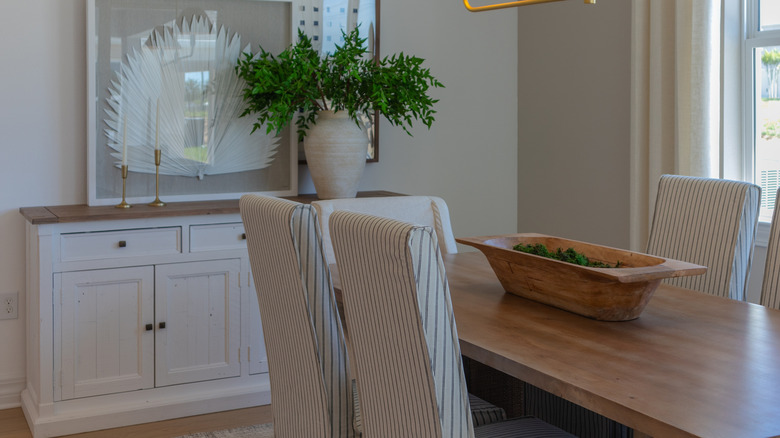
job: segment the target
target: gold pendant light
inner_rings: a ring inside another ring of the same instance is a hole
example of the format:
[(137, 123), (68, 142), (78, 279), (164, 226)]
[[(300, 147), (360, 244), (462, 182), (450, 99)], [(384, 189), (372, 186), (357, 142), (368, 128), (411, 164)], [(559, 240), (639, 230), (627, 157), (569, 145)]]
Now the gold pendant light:
[[(466, 9), (472, 12), (478, 12), (491, 10), (530, 5), (541, 3), (546, 3), (551, 2), (562, 1), (564, 0), (522, 0), (510, 2), (501, 3), (492, 5), (478, 6), (475, 7), (470, 5), (468, 0), (463, 0)], [(595, 4), (597, 0), (584, 0), (584, 4)]]

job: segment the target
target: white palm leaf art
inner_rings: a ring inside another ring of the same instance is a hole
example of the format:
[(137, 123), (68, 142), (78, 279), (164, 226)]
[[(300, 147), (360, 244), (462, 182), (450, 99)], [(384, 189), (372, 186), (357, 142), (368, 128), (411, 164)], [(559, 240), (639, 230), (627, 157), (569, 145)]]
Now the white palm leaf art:
[[(123, 135), (126, 127), (127, 161), (129, 169), (134, 172), (155, 173), (154, 154), (156, 137), (162, 151), (160, 174), (196, 177), (261, 169), (270, 166), (279, 145), (279, 138), (265, 134), (264, 128), (251, 135), (254, 122), (252, 117), (239, 117), (244, 107), (241, 95), (245, 82), (236, 75), (234, 69), (241, 52), (239, 35), (228, 38), (229, 31), (222, 26), (218, 32), (202, 18), (193, 17), (190, 23), (183, 19), (181, 25), (165, 26), (162, 34), (154, 29), (149, 42), (132, 51), (109, 88), (106, 135), (116, 166), (120, 166), (123, 154)], [(156, 124), (159, 105), (159, 132)], [(192, 80), (193, 76), (204, 81)], [(243, 52), (251, 50), (248, 45)]]

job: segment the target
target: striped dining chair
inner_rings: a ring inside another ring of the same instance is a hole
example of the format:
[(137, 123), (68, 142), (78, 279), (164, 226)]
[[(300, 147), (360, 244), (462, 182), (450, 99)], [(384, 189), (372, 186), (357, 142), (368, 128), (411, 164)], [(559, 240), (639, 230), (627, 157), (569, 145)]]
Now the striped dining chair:
[[(399, 196), (334, 199), (313, 201), (311, 205), (315, 208), (322, 232), (325, 256), (329, 263), (335, 262), (329, 229), (329, 218), (334, 211), (345, 210), (399, 220), (420, 225), (426, 225), (432, 227), (437, 236), (441, 248), (444, 253), (457, 253), (457, 246), (451, 224), (448, 206), (441, 197), (420, 195), (418, 196)], [(474, 425), (483, 425), (507, 419), (505, 410), (470, 393), (469, 398)]]
[(435, 230), (443, 253), (454, 253), (458, 252), (451, 224), (448, 206), (442, 198), (434, 196), (390, 196), (388, 197), (360, 198), (337, 199), (312, 201), (312, 205), (316, 209), (323, 234), (323, 243), (325, 250), (326, 258), (333, 260), (333, 248), (329, 232), (329, 218), (334, 211), (345, 210), (394, 219), (414, 224), (431, 226)]
[(770, 234), (767, 247), (767, 251), (764, 274), (761, 292), (760, 303), (764, 306), (775, 309), (780, 309), (780, 203), (780, 188), (776, 195), (775, 207), (771, 223)]
[(663, 281), (670, 284), (744, 302), (753, 253), (753, 247), (760, 205), (760, 187), (750, 183), (729, 180), (671, 175), (663, 175), (660, 179), (654, 213), (647, 250), (649, 254), (680, 260), (707, 266), (707, 273), (699, 276), (680, 277)]
[(269, 365), (274, 431), (275, 437), (358, 437), (354, 422), (355, 403), (347, 353), (341, 322), (334, 300), (330, 271), (323, 257), (320, 233), (315, 211), (309, 206), (281, 199), (254, 195), (243, 195), (239, 201), (241, 215), (245, 228), (251, 268), (258, 300)]
[(425, 437), (543, 437), (572, 436), (535, 418), (529, 417), (494, 423), (474, 428), (469, 409), (469, 402), (461, 359), (457, 332), (443, 263), (435, 232), (430, 227), (414, 225), (390, 219), (347, 211), (335, 211), (330, 217), (330, 229), (341, 283), (347, 326), (351, 334), (351, 356), (356, 371), (364, 436), (368, 438), (381, 437)]

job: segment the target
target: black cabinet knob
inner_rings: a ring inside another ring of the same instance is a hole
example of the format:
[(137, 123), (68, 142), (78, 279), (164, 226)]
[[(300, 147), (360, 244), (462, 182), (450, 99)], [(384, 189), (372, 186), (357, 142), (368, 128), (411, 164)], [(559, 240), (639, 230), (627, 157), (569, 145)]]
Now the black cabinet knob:
[(242, 233), (241, 236), (241, 240), (246, 240), (247, 236), (246, 237), (246, 233)]
[(127, 246), (127, 242), (124, 240), (122, 240), (118, 242), (118, 246), (121, 248), (123, 248)]
[(146, 324), (145, 327), (146, 331), (150, 331), (153, 330), (153, 324)]
[(165, 329), (166, 327), (166, 323), (164, 322), (160, 322), (159, 325), (159, 329)]

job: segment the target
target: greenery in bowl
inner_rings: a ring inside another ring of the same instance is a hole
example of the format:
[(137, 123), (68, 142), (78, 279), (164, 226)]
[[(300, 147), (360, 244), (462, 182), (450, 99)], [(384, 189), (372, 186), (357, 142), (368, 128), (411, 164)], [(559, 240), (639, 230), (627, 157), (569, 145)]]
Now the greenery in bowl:
[(620, 261), (613, 265), (597, 261), (593, 261), (583, 254), (576, 251), (572, 248), (565, 250), (558, 248), (554, 251), (550, 251), (544, 244), (539, 243), (535, 244), (518, 244), (512, 247), (514, 250), (541, 256), (557, 260), (588, 267), (607, 268), (618, 268), (622, 265)]
[(408, 134), (413, 120), (419, 120), (429, 128), (434, 120), (433, 104), (439, 101), (428, 96), (429, 87), (444, 87), (422, 64), (424, 59), (402, 53), (376, 61), (367, 57), (366, 39), (360, 38), (357, 28), (348, 34), (342, 31), (344, 44), (337, 47), (333, 53), (322, 56), (313, 48), (310, 38), (299, 30), (297, 42), (275, 56), (261, 48), (257, 55), (246, 53), (237, 61), (236, 74), (246, 82), (242, 97), (247, 106), (242, 115), (256, 114), (255, 131), (266, 123), (268, 133), (280, 134), (296, 113), (300, 112), (296, 122), (299, 139), (303, 139), (309, 126), (316, 123), (315, 115), (320, 110), (347, 111), (350, 117), (360, 126), (360, 114), (371, 114), (378, 111), (393, 125), (402, 127)]

